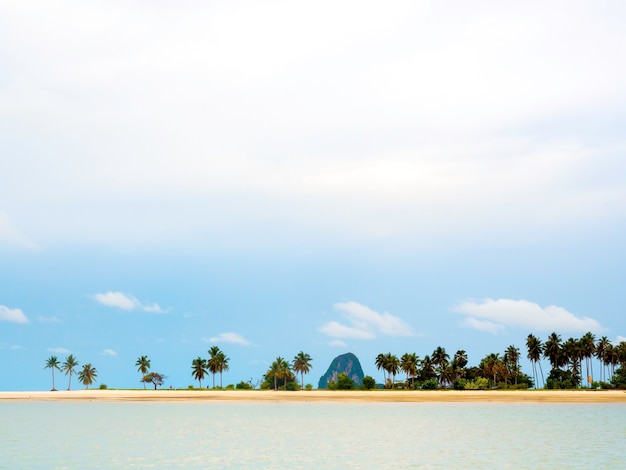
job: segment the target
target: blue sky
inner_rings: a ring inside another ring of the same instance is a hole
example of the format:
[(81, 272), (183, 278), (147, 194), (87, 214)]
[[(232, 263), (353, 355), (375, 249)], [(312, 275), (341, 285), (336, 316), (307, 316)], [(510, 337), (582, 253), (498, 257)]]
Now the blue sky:
[(47, 356), (72, 354), (98, 368), (99, 382), (114, 387), (139, 387), (135, 359), (148, 354), (154, 370), (167, 375), (166, 386), (191, 385), (191, 361), (217, 343), (231, 359), (224, 383), (260, 378), (276, 355), (290, 359), (302, 349), (315, 359), (309, 381), (315, 385), (334, 356), (349, 351), (359, 356), (365, 372), (382, 379), (372, 363), (378, 352), (430, 354), (436, 346), (467, 350), (471, 364), (514, 343), (522, 349), (528, 333), (579, 337), (588, 330), (618, 342), (626, 336), (623, 295), (626, 260), (626, 87), (624, 8), (623, 2), (527, 2), (523, 4), (403, 1), (383, 6), (377, 2), (186, 2), (184, 6), (163, 2), (60, 3), (3, 1), (0, 5), (0, 330), (1, 390), (49, 389), (49, 371), (43, 369)]

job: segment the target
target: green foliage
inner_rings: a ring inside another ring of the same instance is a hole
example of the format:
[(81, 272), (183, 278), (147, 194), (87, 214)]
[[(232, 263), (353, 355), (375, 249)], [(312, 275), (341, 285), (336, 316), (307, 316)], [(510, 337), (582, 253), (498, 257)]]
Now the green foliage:
[(481, 377), (477, 377), (476, 379), (472, 380), (466, 381), (465, 385), (465, 389), (468, 390), (484, 390), (489, 388), (489, 381), (487, 378)]
[(99, 389), (102, 390), (107, 390), (107, 388), (108, 388), (106, 384), (102, 383), (104, 384), (100, 384)]
[(423, 390), (435, 390), (439, 388), (439, 384), (437, 379), (432, 378), (432, 379), (427, 380), (422, 383), (420, 388)]
[(374, 378), (368, 375), (362, 378), (362, 388), (366, 390), (370, 390), (376, 387), (376, 382)]
[(626, 389), (626, 367), (622, 366), (615, 371), (611, 380), (611, 384), (616, 388), (621, 389)]
[(232, 384), (228, 384), (225, 388), (227, 390), (234, 390), (235, 388), (236, 387)]
[(300, 390), (300, 386), (296, 381), (292, 381), (287, 383), (285, 389), (288, 391), (296, 391)]
[(600, 381), (599, 384), (598, 383), (600, 389), (605, 390), (616, 388), (611, 383), (603, 382), (605, 381)]
[(308, 391), (311, 391), (313, 388), (312, 384), (308, 383), (305, 385), (305, 389)]
[(553, 368), (550, 372), (549, 376), (546, 381), (546, 388), (551, 389), (571, 389), (578, 388), (580, 383), (580, 375), (573, 372), (569, 370), (564, 370), (557, 368)]
[(340, 373), (335, 381), (328, 382), (328, 388), (331, 390), (351, 390), (355, 388), (355, 384), (353, 380), (344, 373)]
[(236, 389), (241, 390), (248, 390), (253, 388), (251, 384), (247, 382), (242, 381), (238, 383), (237, 383), (235, 387)]

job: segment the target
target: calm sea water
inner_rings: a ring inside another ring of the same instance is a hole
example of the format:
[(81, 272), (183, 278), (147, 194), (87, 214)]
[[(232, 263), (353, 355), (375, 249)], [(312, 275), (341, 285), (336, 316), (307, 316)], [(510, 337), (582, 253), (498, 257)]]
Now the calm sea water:
[(397, 468), (626, 468), (626, 404), (554, 404), (302, 403), (195, 402), (191, 403), (125, 402), (0, 402), (0, 467), (10, 469), (48, 468), (52, 469), (103, 468)]

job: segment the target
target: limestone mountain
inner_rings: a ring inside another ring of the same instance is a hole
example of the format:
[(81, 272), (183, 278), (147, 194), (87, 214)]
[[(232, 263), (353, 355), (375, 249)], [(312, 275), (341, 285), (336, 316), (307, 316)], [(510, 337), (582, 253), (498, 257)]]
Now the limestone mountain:
[(336, 357), (331, 363), (326, 373), (320, 378), (318, 386), (319, 389), (324, 389), (328, 388), (328, 383), (332, 381), (337, 381), (338, 375), (341, 373), (345, 373), (348, 377), (352, 379), (357, 386), (361, 385), (364, 376), (362, 368), (358, 359), (353, 353), (347, 353)]

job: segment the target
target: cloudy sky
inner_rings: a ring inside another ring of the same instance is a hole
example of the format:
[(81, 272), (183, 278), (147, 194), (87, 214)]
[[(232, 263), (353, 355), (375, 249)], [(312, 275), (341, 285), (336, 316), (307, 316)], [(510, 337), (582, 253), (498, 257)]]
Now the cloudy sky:
[(372, 361), (379, 352), (430, 354), (436, 346), (468, 351), (471, 364), (514, 343), (523, 350), (526, 335), (577, 337), (589, 331), (616, 341), (626, 336), (622, 291), (626, 268), (626, 70), (623, 2), (501, 2), (359, 1), (302, 3), (285, 1), (173, 2), (24, 2), (0, 0), (0, 358), (5, 366), (0, 389), (48, 389), (51, 377), (43, 368), (47, 356), (72, 354), (98, 368), (100, 382), (119, 387), (137, 387), (136, 358), (148, 354), (154, 370), (167, 375), (166, 385), (191, 385), (191, 360), (217, 344), (232, 359), (225, 383), (259, 379), (276, 355), (290, 359), (302, 349), (314, 358), (310, 382), (315, 384), (335, 355), (350, 351), (359, 357), (366, 372), (380, 379)]

